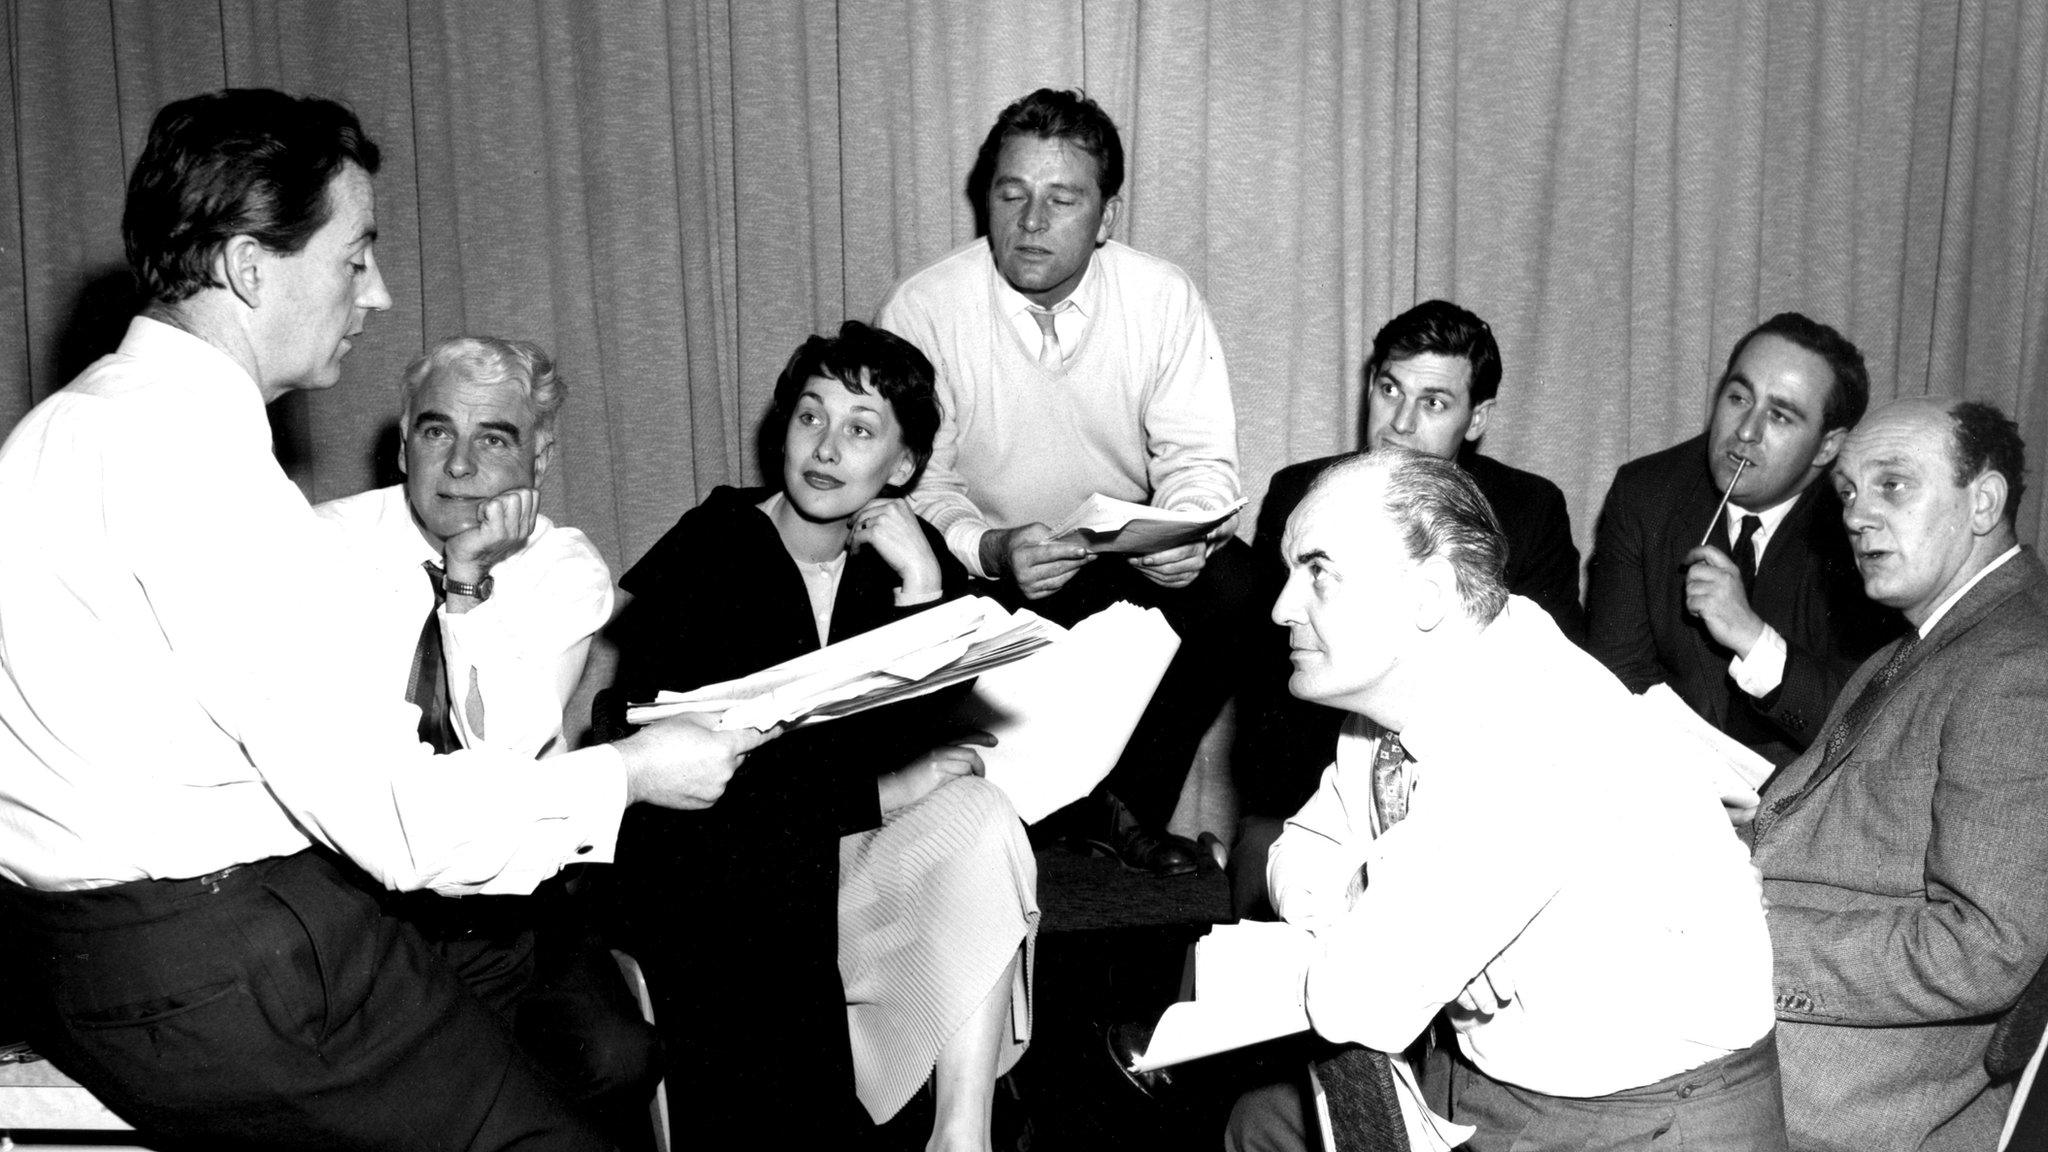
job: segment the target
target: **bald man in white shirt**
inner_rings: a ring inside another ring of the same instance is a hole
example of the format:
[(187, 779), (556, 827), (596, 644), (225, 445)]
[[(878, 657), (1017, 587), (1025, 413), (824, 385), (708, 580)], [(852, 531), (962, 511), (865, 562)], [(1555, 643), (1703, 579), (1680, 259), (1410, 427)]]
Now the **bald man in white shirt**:
[[(1443, 1011), (1458, 1034), (1451, 1121), (1476, 1127), (1472, 1150), (1633, 1148), (1678, 1125), (1689, 1148), (1758, 1150), (1786, 1147), (1770, 1003), (1771, 956), (1757, 881), (1713, 787), (1709, 756), (1691, 737), (1670, 732), (1534, 604), (1505, 590), (1503, 536), (1476, 484), (1452, 462), (1391, 446), (1331, 467), (1290, 518), (1283, 544), (1290, 575), (1272, 618), (1290, 630), (1294, 694), (1353, 712), (1319, 791), (1288, 824), (1269, 857), (1268, 881), (1281, 916), (1314, 931), (1320, 950), (1306, 977), (1307, 1014), (1323, 1038), (1398, 1055)], [(1279, 1090), (1241, 1101), (1233, 1133), (1236, 1147), (1301, 1147), (1304, 1122)], [(1416, 1093), (1400, 1097), (1412, 1139), (1439, 1148)]]

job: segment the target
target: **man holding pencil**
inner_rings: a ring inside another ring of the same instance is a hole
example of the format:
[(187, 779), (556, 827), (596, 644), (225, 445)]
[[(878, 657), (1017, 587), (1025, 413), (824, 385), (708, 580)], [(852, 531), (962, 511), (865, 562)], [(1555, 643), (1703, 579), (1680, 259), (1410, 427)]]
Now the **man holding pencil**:
[(1631, 462), (1618, 471), (1599, 520), (1588, 576), (1588, 647), (1634, 692), (1664, 681), (1703, 718), (1782, 766), (1812, 743), (1836, 695), (1859, 661), (1899, 632), (1897, 616), (1864, 598), (1841, 525), (1839, 503), (1823, 478), (1868, 402), (1868, 376), (1860, 351), (1836, 330), (1796, 312), (1776, 314), (1737, 341), (1718, 386), (1708, 430), (1700, 436)]

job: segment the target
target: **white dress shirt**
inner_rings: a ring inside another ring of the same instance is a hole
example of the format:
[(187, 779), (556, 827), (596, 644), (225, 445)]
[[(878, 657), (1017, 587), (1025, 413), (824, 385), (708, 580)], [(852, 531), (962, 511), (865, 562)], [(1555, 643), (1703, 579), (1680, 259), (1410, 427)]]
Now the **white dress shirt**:
[[(1353, 718), (1318, 792), (1286, 826), (1269, 858), (1268, 881), (1280, 914), (1315, 931), (1323, 951), (1308, 972), (1307, 1008), (1319, 1033), (1398, 1053), (1448, 1004), (1466, 1056), (1492, 1078), (1556, 1096), (1595, 1097), (1652, 1083), (1753, 1044), (1773, 1027), (1772, 961), (1758, 881), (1716, 795), (1702, 745), (1658, 727), (1611, 674), (1564, 638), (1539, 606), (1517, 597), (1476, 640), (1455, 684), (1447, 684), (1399, 735), (1416, 765), (1407, 818), (1377, 837), (1371, 786), (1373, 741), (1362, 718)], [(1362, 864), (1368, 880), (1362, 894), (1347, 891)]]
[(84, 889), (145, 878), (188, 878), (323, 843), (345, 854), (391, 888), (523, 893), (573, 860), (610, 860), (626, 793), (622, 758), (607, 746), (542, 763), (481, 748), (436, 758), (416, 737), (418, 710), (391, 689), (390, 652), (356, 608), (352, 590), (373, 578), (277, 465), (258, 384), (222, 351), (174, 327), (138, 317), (120, 347), (20, 421), (0, 456), (0, 712), (0, 875), (40, 890)]
[[(563, 711), (582, 674), (592, 637), (610, 618), (614, 595), (610, 570), (588, 538), (577, 529), (557, 526), (541, 514), (522, 549), (491, 567), (493, 590), (490, 598), (462, 613), (438, 612), (456, 731), (464, 748), (491, 747), (528, 758), (562, 751)], [(404, 487), (395, 486), (323, 503), (314, 512), (342, 528), (345, 546), (376, 569), (377, 581), (357, 589), (368, 626), (378, 629), (376, 645), (388, 653), (386, 684), (403, 699), (421, 626), (434, 601), (423, 562), (441, 563), (443, 554), (422, 535), (411, 514)]]

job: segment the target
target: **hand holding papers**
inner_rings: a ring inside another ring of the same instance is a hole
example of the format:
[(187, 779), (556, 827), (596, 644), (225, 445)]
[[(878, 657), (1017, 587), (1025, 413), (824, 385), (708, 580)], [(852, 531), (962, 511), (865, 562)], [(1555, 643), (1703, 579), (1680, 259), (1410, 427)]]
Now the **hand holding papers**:
[(1004, 789), (1021, 818), (1030, 824), (1090, 792), (1113, 768), (1180, 642), (1159, 611), (1120, 602), (1079, 622), (1033, 658), (984, 674), (956, 716), (967, 725), (993, 733), (998, 743), (980, 751), (989, 780)]
[(1050, 530), (1052, 539), (1082, 544), (1094, 553), (1147, 554), (1200, 541), (1248, 503), (1242, 498), (1220, 511), (1171, 511), (1094, 494), (1080, 504), (1068, 517)]
[(1061, 629), (1029, 612), (1010, 613), (986, 597), (967, 597), (940, 605), (744, 677), (680, 693), (662, 691), (654, 702), (628, 708), (627, 719), (636, 725), (687, 712), (718, 714), (718, 728), (768, 728), (785, 723), (803, 725), (843, 716), (935, 691), (1020, 659), (1048, 643)]

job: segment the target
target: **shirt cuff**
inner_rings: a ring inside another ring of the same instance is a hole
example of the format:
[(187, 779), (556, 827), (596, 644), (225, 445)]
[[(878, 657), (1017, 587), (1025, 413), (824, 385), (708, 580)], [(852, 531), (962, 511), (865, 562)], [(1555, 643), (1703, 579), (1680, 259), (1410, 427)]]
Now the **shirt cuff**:
[(985, 570), (981, 562), (980, 552), (983, 539), (992, 529), (985, 524), (973, 523), (956, 523), (947, 529), (944, 534), (948, 545), (971, 574), (982, 579), (996, 579), (995, 575)]
[(1747, 657), (1737, 656), (1731, 660), (1729, 671), (1736, 684), (1749, 696), (1760, 699), (1777, 689), (1782, 682), (1788, 654), (1787, 645), (1781, 634), (1766, 624)]
[(931, 603), (939, 600), (943, 595), (943, 589), (933, 590), (927, 593), (916, 595), (907, 595), (900, 587), (894, 590), (894, 606), (898, 608), (907, 608)]

